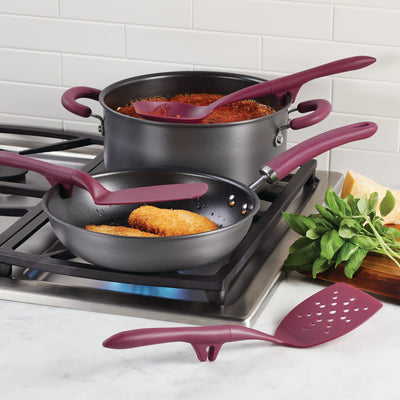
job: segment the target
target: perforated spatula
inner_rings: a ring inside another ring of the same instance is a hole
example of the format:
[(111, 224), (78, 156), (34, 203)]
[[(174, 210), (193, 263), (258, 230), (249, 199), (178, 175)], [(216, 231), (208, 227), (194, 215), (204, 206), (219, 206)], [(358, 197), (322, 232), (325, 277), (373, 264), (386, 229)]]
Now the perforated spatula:
[(214, 361), (224, 343), (245, 340), (257, 340), (268, 341), (282, 345), (301, 348), (312, 347), (330, 341), (351, 331), (363, 323), (382, 307), (382, 303), (363, 291), (343, 283), (336, 283), (311, 296), (294, 308), (281, 322), (273, 336), (247, 327), (231, 325), (226, 325), (203, 327), (153, 328), (126, 331), (115, 334), (103, 342), (104, 347), (115, 349), (124, 349), (163, 343), (180, 341), (190, 343), (193, 347), (200, 361)]
[(53, 186), (59, 183), (64, 187), (67, 196), (71, 195), (73, 186), (78, 186), (88, 191), (92, 197), (95, 204), (102, 205), (133, 204), (152, 202), (160, 202), (195, 198), (200, 197), (208, 190), (208, 184), (201, 182), (195, 182), (138, 187), (131, 188), (114, 191), (109, 191), (93, 177), (83, 171), (53, 164), (17, 154), (4, 151), (0, 151), (0, 165), (27, 169), (38, 173), (44, 176), (49, 182)]

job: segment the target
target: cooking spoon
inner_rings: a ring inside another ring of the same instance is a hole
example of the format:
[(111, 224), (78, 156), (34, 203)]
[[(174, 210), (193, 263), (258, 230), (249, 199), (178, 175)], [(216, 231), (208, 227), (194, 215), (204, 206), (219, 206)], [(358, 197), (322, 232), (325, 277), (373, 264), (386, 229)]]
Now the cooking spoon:
[(70, 196), (74, 185), (82, 188), (88, 191), (92, 197), (95, 204), (102, 205), (133, 204), (151, 202), (158, 202), (189, 199), (200, 197), (209, 189), (206, 183), (198, 182), (160, 185), (132, 188), (115, 191), (109, 191), (94, 178), (83, 171), (57, 165), (17, 154), (4, 151), (0, 151), (0, 165), (27, 169), (38, 173), (46, 177), (52, 186), (59, 183), (66, 189), (66, 197)]
[(265, 96), (275, 94), (280, 100), (284, 94), (290, 93), (293, 101), (294, 101), (302, 85), (311, 80), (332, 74), (363, 68), (375, 62), (375, 58), (367, 56), (357, 56), (339, 60), (270, 81), (263, 82), (240, 90), (230, 94), (206, 106), (199, 106), (185, 103), (166, 101), (137, 101), (132, 104), (137, 114), (147, 119), (167, 122), (190, 123), (196, 123), (201, 121), (218, 108), (237, 101)]
[(198, 327), (159, 328), (140, 329), (121, 332), (110, 337), (103, 342), (104, 347), (115, 349), (124, 349), (163, 343), (180, 341), (190, 343), (193, 347), (199, 360), (203, 361), (216, 359), (220, 349), (224, 343), (245, 340), (258, 340), (267, 341), (286, 346), (305, 348), (324, 343), (346, 334), (360, 325), (368, 319), (382, 307), (382, 303), (363, 291), (343, 283), (336, 283), (311, 296), (293, 309), (281, 322), (273, 336), (253, 329), (241, 326), (229, 325)]

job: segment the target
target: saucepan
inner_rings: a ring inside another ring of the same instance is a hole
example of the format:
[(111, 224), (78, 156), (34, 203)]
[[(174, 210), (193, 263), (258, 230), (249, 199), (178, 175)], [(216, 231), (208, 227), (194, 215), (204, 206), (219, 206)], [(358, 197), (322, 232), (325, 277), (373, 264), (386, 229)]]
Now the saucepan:
[[(73, 187), (72, 194), (66, 196), (59, 183), (47, 191), (42, 200), (42, 206), (58, 239), (74, 254), (98, 266), (118, 270), (145, 273), (190, 269), (208, 264), (228, 256), (237, 246), (250, 228), (253, 219), (260, 207), (260, 202), (256, 192), (264, 185), (270, 185), (286, 176), (303, 163), (330, 149), (352, 141), (364, 139), (373, 135), (377, 129), (376, 123), (362, 122), (334, 129), (316, 136), (297, 145), (271, 160), (260, 169), (258, 179), (250, 186), (224, 177), (174, 168), (146, 168), (132, 171), (109, 172), (93, 176), (106, 188), (111, 191), (141, 186), (172, 184), (191, 182), (200, 182), (208, 184), (208, 191), (199, 198), (152, 204), (164, 208), (184, 209), (201, 214), (211, 219), (218, 225), (219, 229), (198, 234), (164, 237), (132, 237), (112, 235), (85, 230), (84, 226), (106, 224), (116, 225), (126, 224), (127, 218), (131, 211), (142, 204), (96, 205), (88, 191), (79, 187)], [(18, 156), (18, 166), (13, 160), (12, 165), (30, 169), (30, 163), (25, 162)], [(10, 165), (9, 157), (1, 157), (4, 152), (0, 152), (0, 165)]]
[[(67, 110), (82, 117), (95, 117), (100, 119), (104, 140), (104, 163), (107, 171), (131, 170), (142, 167), (179, 167), (228, 177), (249, 185), (257, 178), (259, 166), (285, 151), (287, 147), (287, 133), (289, 128), (295, 130), (304, 128), (317, 123), (328, 116), (331, 108), (327, 101), (317, 99), (301, 102), (296, 107), (292, 107), (299, 89), (305, 82), (320, 77), (365, 67), (376, 61), (374, 57), (357, 56), (331, 62), (293, 75), (295, 82), (289, 82), (286, 95), (279, 93), (258, 98), (256, 100), (273, 108), (276, 112), (267, 116), (250, 120), (223, 124), (187, 124), (153, 121), (135, 118), (119, 113), (117, 109), (128, 104), (131, 100), (159, 96), (167, 97), (181, 93), (215, 93), (225, 95), (264, 81), (263, 79), (246, 75), (222, 72), (198, 71), (184, 71), (150, 74), (129, 78), (112, 84), (101, 90), (88, 87), (75, 87), (68, 90), (62, 95), (62, 103)], [(95, 115), (90, 108), (77, 102), (81, 97), (99, 100), (104, 112), (103, 116)], [(304, 115), (294, 118), (292, 112), (297, 110)]]

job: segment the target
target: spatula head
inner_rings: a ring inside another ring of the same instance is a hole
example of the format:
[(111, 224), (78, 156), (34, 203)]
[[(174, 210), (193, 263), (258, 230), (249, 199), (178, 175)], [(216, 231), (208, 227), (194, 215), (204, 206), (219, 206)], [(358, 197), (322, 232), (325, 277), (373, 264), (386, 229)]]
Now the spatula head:
[(382, 303), (363, 291), (343, 283), (336, 283), (311, 296), (296, 307), (283, 319), (275, 333), (275, 337), (294, 347), (309, 347), (327, 342), (343, 335), (349, 332), (359, 326), (374, 314), (382, 307)]

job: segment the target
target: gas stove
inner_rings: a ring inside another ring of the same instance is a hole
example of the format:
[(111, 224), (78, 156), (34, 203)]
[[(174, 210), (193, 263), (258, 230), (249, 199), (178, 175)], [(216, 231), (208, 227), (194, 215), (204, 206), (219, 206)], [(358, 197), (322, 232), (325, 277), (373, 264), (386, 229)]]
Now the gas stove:
[[(251, 326), (268, 300), (277, 284), (283, 277), (282, 264), (295, 237), (288, 229), (281, 215), (282, 211), (312, 213), (312, 203), (322, 203), (325, 190), (331, 186), (337, 189), (342, 179), (342, 174), (316, 170), (317, 161), (313, 160), (305, 164), (283, 181), (260, 192), (261, 207), (247, 235), (227, 260), (199, 268), (168, 273), (137, 274), (111, 270), (91, 264), (75, 256), (57, 240), (41, 207), (40, 199), (50, 186), (45, 178), (33, 172), (0, 167), (0, 299), (25, 302), (100, 312), (198, 324), (231, 323)], [(84, 133), (6, 126), (0, 126), (1, 150), (13, 151), (58, 164), (80, 169), (90, 173), (103, 172), (103, 136)]]

